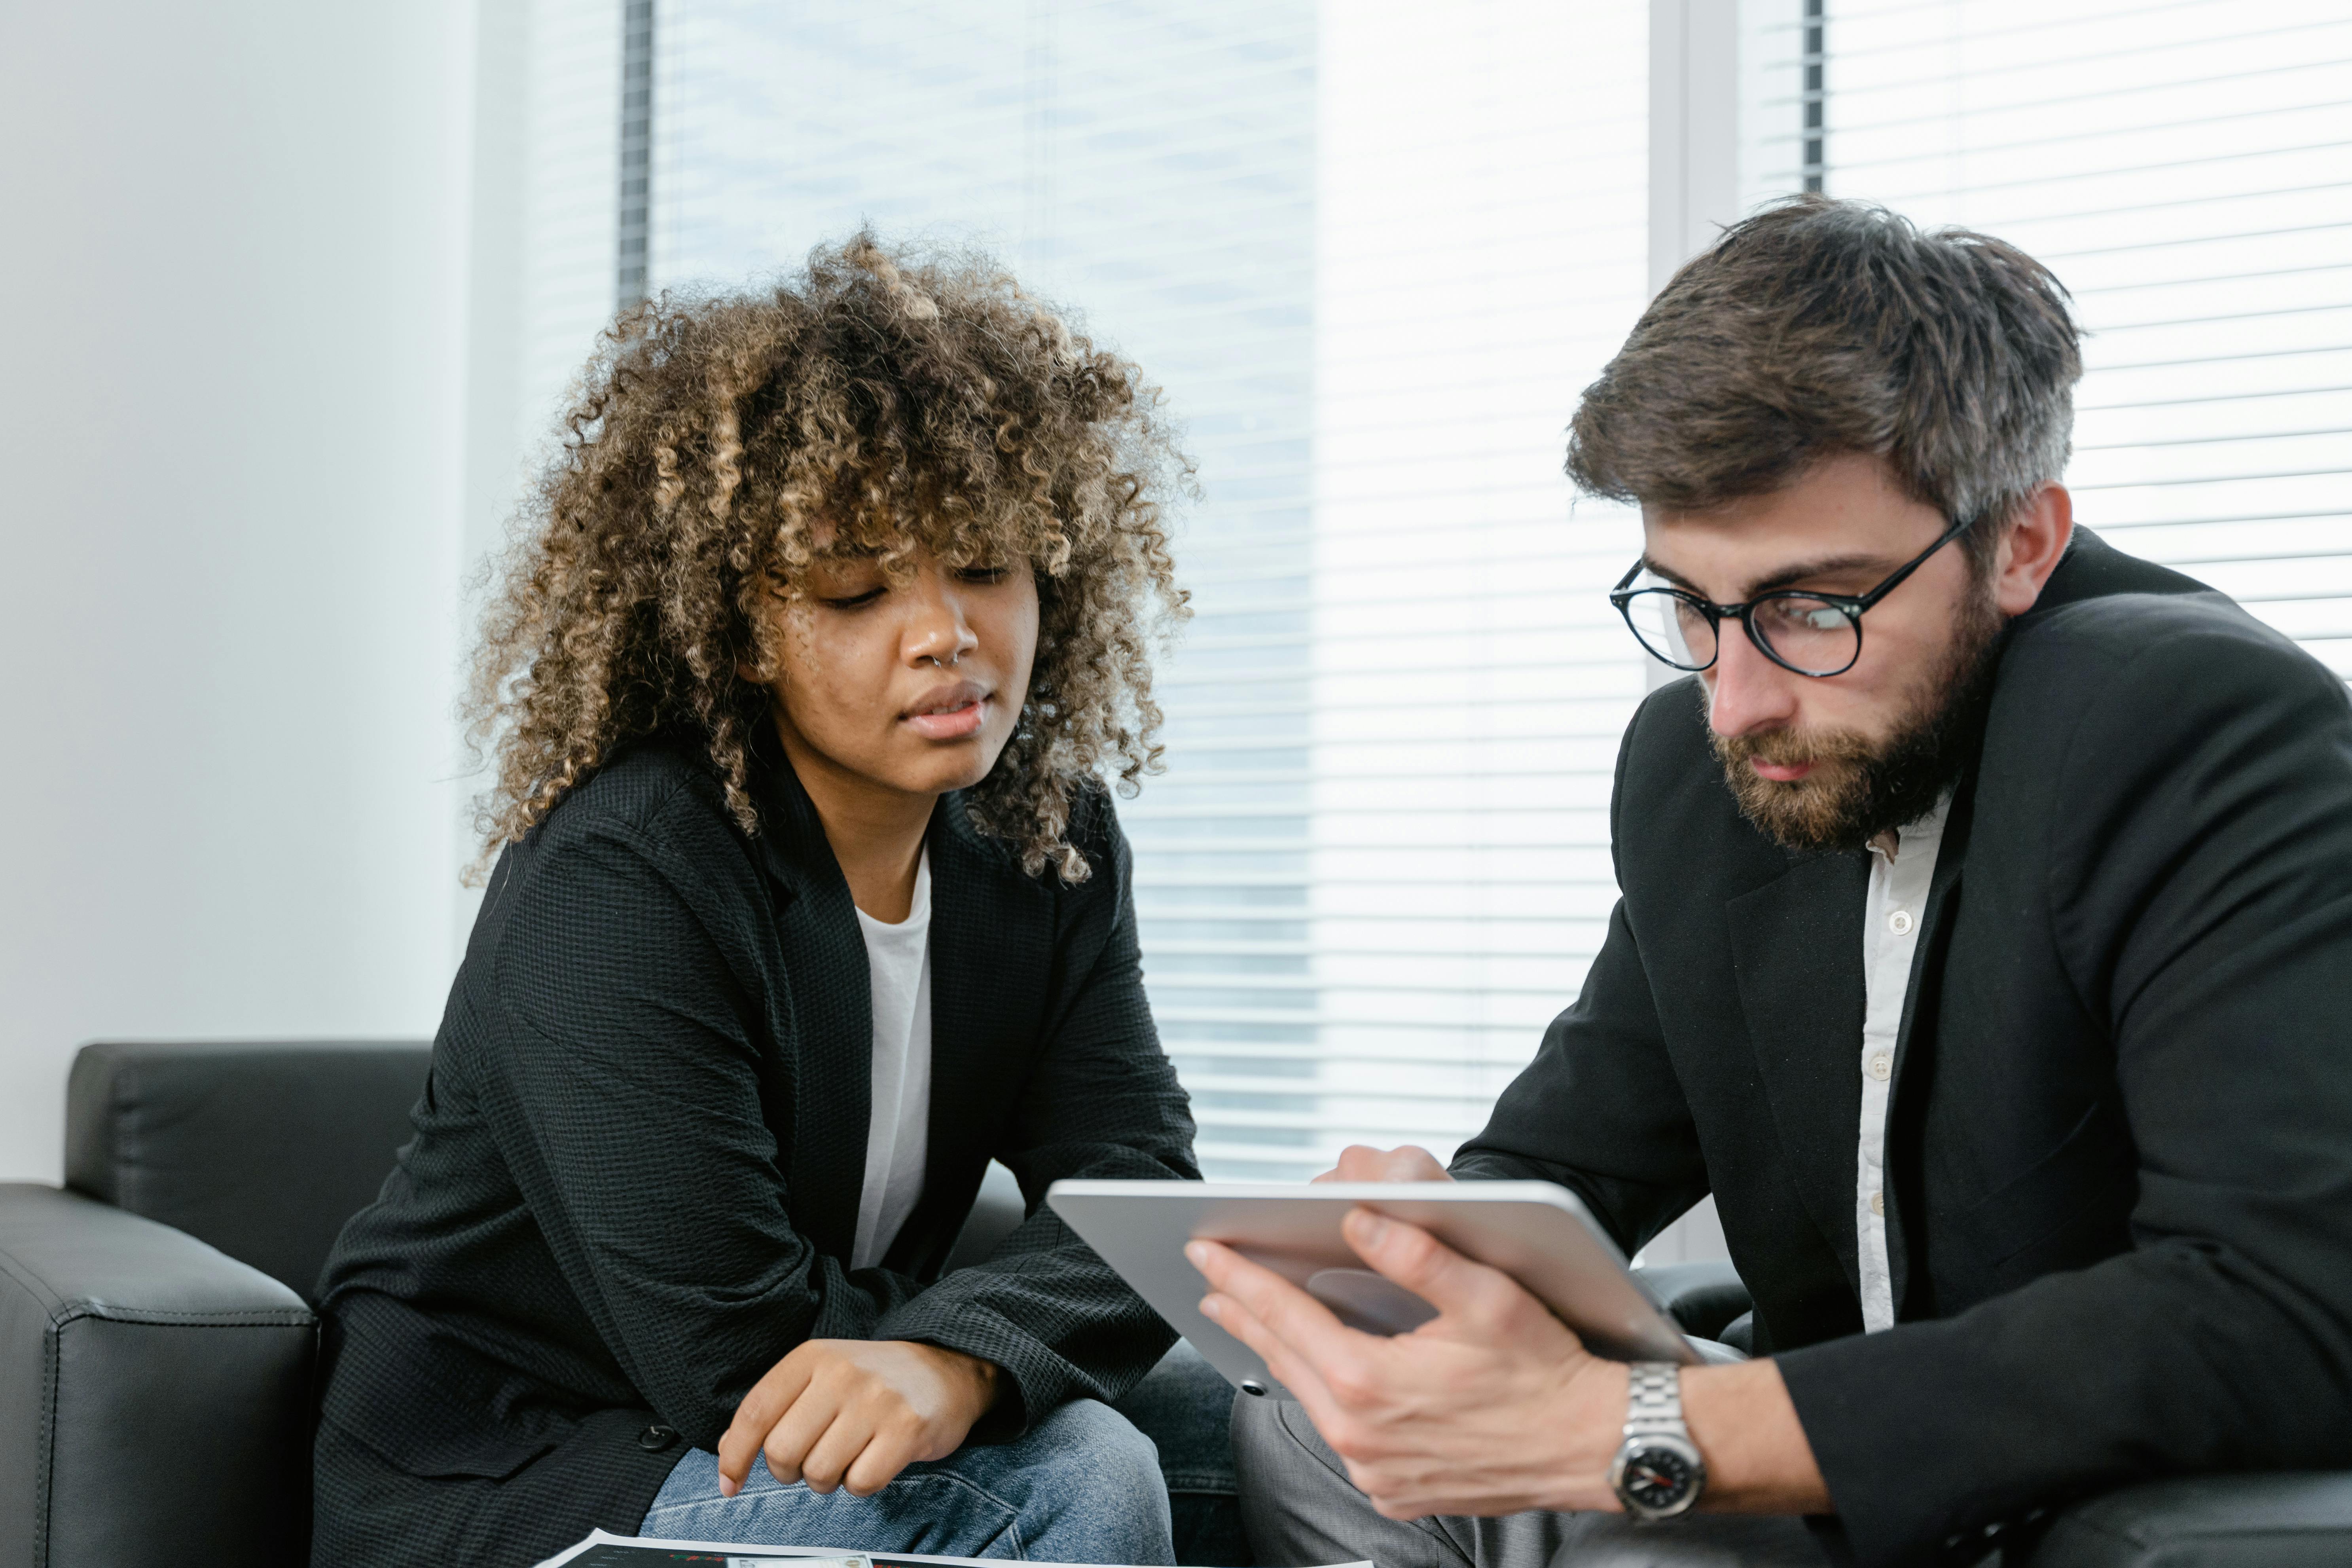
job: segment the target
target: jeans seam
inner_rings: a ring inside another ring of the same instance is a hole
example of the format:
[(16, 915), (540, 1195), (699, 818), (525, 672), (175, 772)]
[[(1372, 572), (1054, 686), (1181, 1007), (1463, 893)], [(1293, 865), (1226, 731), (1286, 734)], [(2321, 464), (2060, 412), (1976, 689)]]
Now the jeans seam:
[[(1003, 1499), (953, 1470), (934, 1469), (908, 1479), (918, 1480), (940, 1479), (962, 1489), (1000, 1509), (1006, 1516), (1004, 1532), (1013, 1545), (1013, 1560), (1026, 1561), (1026, 1547), (1019, 1528), (1020, 1510)], [(657, 1514), (731, 1502), (735, 1500), (719, 1497), (704, 1497), (663, 1505), (648, 1510), (639, 1529), (653, 1523)], [(752, 1495), (778, 1495), (792, 1489), (780, 1487), (777, 1494), (763, 1492)], [(804, 1481), (793, 1485), (805, 1487)]]
[(1005, 1529), (1013, 1545), (1013, 1558), (1026, 1561), (1026, 1549), (1019, 1530), (1020, 1509), (955, 1471), (942, 1471), (929, 1472), (942, 1477), (1003, 1510), (1008, 1517)]

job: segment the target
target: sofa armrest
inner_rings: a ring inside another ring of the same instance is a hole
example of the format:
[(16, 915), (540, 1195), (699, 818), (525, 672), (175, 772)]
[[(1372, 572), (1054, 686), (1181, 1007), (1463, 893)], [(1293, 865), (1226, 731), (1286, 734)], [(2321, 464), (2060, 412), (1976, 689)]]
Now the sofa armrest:
[(2033, 1568), (2333, 1568), (2352, 1561), (2352, 1473), (2210, 1475), (2133, 1485), (2070, 1507), (2047, 1527), (2029, 1560)]
[(1720, 1340), (1726, 1327), (1753, 1307), (1749, 1292), (1728, 1260), (1678, 1264), (1654, 1265), (1636, 1269), (1636, 1276), (1688, 1335), (1709, 1340)]
[(318, 1323), (293, 1290), (183, 1233), (87, 1198), (37, 1184), (0, 1184), (0, 1558), (46, 1568), (206, 1568), (235, 1563), (298, 1568), (308, 1557), (310, 1413)]

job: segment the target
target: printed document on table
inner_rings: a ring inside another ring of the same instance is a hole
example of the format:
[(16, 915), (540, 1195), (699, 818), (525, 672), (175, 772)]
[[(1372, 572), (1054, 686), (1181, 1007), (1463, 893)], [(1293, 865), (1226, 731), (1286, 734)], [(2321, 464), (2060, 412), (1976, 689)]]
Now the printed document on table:
[[(536, 1568), (653, 1568), (656, 1565), (695, 1564), (701, 1568), (763, 1568), (788, 1563), (793, 1568), (897, 1568), (907, 1565), (940, 1565), (943, 1568), (1004, 1568), (1004, 1561), (911, 1553), (852, 1553), (835, 1548), (765, 1547), (730, 1543), (616, 1536), (598, 1529), (580, 1543), (541, 1563)], [(1129, 1568), (1126, 1565), (1032, 1564), (1028, 1568)], [(1375, 1568), (1369, 1561), (1328, 1566), (1331, 1568)]]

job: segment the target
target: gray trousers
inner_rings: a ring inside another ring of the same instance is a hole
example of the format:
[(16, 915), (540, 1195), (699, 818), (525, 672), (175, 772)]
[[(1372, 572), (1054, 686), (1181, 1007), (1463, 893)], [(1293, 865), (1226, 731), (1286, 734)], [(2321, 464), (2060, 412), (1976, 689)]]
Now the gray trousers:
[(1532, 1511), (1497, 1518), (1439, 1517), (1406, 1522), (1383, 1519), (1349, 1480), (1342, 1463), (1322, 1440), (1297, 1404), (1268, 1398), (1236, 1395), (1232, 1428), (1244, 1523), (1260, 1568), (1292, 1568), (1369, 1560), (1381, 1568), (1822, 1568), (1829, 1559), (1802, 1521), (1792, 1518), (1705, 1514), (1654, 1523), (1635, 1523), (1621, 1514)]

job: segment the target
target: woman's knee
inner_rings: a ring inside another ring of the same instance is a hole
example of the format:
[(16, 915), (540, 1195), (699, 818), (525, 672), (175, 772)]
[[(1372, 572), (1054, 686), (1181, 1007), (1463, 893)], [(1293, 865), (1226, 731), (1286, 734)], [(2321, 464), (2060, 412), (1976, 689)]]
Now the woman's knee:
[[(1019, 1441), (1017, 1453), (1005, 1456), (1021, 1469), (1022, 1513), (1027, 1527), (1088, 1548), (1083, 1561), (1142, 1563), (1170, 1561), (1171, 1531), (1170, 1503), (1154, 1444), (1122, 1415), (1098, 1402), (1078, 1399), (1058, 1407)], [(1031, 1547), (1029, 1556), (1055, 1555)]]
[(1031, 1430), (1030, 1437), (1038, 1448), (1038, 1461), (1054, 1471), (1066, 1470), (1082, 1479), (1088, 1489), (1155, 1491), (1165, 1497), (1158, 1450), (1152, 1440), (1124, 1416), (1106, 1405), (1087, 1398), (1066, 1402)]

